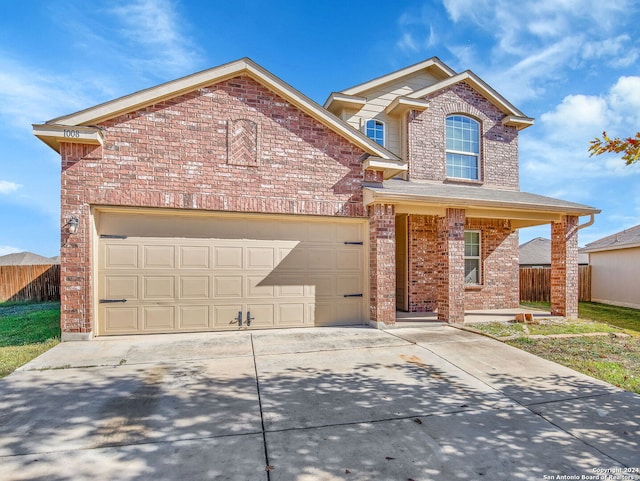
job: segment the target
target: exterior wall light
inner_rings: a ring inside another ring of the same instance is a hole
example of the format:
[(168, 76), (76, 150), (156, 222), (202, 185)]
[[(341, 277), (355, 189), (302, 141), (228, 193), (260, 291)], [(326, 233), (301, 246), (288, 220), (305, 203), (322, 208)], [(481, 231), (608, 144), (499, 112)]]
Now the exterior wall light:
[(65, 225), (69, 234), (76, 234), (78, 230), (79, 222), (79, 218), (74, 216), (69, 219), (69, 220)]

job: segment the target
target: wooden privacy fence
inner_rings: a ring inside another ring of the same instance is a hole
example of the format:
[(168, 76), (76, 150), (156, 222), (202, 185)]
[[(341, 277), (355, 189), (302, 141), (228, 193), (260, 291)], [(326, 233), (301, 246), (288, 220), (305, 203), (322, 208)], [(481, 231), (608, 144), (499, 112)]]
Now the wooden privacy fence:
[(51, 301), (60, 300), (60, 265), (12, 265), (10, 266), (0, 266), (0, 302), (11, 301)]
[[(526, 268), (522, 267), (520, 270), (520, 301), (530, 301), (534, 302), (539, 301), (550, 301), (551, 277), (551, 267), (539, 268)], [(591, 301), (591, 266), (581, 266), (578, 267), (579, 301)]]

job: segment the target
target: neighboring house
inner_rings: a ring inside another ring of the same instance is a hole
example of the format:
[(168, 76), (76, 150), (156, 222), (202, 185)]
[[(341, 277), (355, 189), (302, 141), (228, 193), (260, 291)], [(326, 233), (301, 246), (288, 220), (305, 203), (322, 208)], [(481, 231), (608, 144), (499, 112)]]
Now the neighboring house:
[(354, 87), (332, 93), (323, 108), (249, 59), (242, 59), (34, 126), (34, 134), (62, 155), (62, 339), (85, 339), (95, 335), (235, 329), (372, 323), (375, 327), (395, 324), (396, 310), (437, 311), (439, 320), (463, 322), (465, 310), (518, 307), (518, 227), (551, 224), (554, 278), (551, 311), (570, 316), (577, 315), (577, 218), (599, 212), (591, 207), (518, 191), (518, 132), (534, 122), (471, 72), (456, 73), (436, 57)]
[(640, 225), (624, 230), (588, 244), (582, 250), (589, 255), (589, 262), (592, 267), (591, 294), (593, 301), (603, 303), (640, 309), (640, 289), (638, 285), (638, 273), (640, 269)]
[[(545, 238), (539, 237), (519, 245), (519, 261), (520, 267), (539, 268), (551, 268), (551, 240)], [(588, 265), (589, 261), (588, 254), (582, 252), (582, 250), (579, 250), (578, 255), (578, 265)]]

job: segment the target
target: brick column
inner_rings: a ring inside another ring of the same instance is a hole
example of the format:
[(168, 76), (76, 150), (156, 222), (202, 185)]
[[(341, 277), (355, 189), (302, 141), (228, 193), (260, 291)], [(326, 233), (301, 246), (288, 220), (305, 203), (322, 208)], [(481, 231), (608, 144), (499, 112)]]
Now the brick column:
[(368, 207), (370, 235), (370, 318), (372, 322), (390, 325), (395, 324), (396, 310), (396, 297), (395, 293), (396, 287), (395, 236), (395, 209), (393, 205), (375, 204)]
[(578, 216), (564, 216), (560, 222), (553, 222), (551, 226), (551, 315), (576, 318), (578, 313)]
[(440, 261), (440, 279), (438, 283), (438, 319), (452, 323), (464, 323), (465, 292), (464, 273), (464, 239), (465, 213), (464, 209), (447, 209), (445, 217), (438, 217), (438, 242)]
[[(60, 252), (61, 274), (60, 282), (61, 308), (61, 341), (90, 339), (93, 335), (91, 267), (92, 263), (91, 238), (91, 214), (89, 205), (83, 202), (85, 185), (78, 164), (86, 159), (96, 161), (102, 157), (102, 149), (98, 146), (67, 143), (62, 143), (60, 149), (62, 166), (61, 179), (61, 248)], [(77, 232), (71, 235), (65, 225), (72, 217), (77, 217), (79, 221)]]

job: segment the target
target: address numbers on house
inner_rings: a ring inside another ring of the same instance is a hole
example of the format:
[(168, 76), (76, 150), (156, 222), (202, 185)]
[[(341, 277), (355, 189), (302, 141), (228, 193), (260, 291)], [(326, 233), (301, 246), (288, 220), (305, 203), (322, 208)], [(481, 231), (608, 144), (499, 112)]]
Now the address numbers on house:
[(64, 129), (63, 132), (63, 136), (66, 138), (80, 138), (80, 131), (78, 130), (74, 130)]

